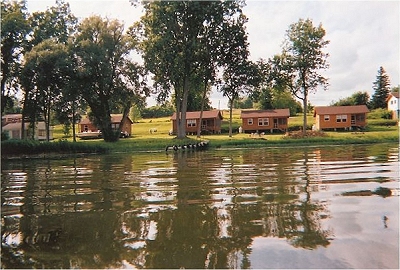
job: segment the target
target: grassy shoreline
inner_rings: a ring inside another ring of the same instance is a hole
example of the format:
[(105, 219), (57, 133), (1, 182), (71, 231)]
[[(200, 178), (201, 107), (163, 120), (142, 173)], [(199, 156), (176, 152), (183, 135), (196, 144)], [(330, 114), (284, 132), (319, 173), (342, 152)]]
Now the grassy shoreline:
[(336, 134), (330, 133), (323, 137), (291, 138), (286, 138), (281, 134), (266, 135), (260, 138), (253, 138), (246, 134), (236, 134), (230, 138), (226, 135), (211, 135), (198, 138), (191, 136), (184, 140), (178, 140), (174, 138), (161, 136), (148, 138), (141, 136), (136, 136), (126, 139), (122, 139), (114, 143), (107, 143), (101, 140), (71, 142), (67, 141), (47, 142), (36, 142), (28, 141), (29, 147), (23, 146), (25, 144), (20, 141), (10, 141), (2, 142), (2, 159), (49, 158), (60, 158), (77, 155), (115, 153), (144, 152), (154, 151), (159, 152), (165, 151), (167, 146), (187, 144), (204, 140), (210, 140), (209, 149), (253, 148), (284, 147), (326, 146), (339, 145), (390, 143), (398, 143), (399, 139), (398, 132), (391, 131), (389, 132), (375, 132), (353, 133), (349, 132)]
[[(179, 140), (167, 134), (172, 126), (169, 118), (146, 119), (134, 124), (132, 136), (113, 143), (106, 143), (102, 139), (88, 140), (79, 140), (73, 143), (71, 136), (67, 137), (63, 135), (61, 126), (56, 126), (54, 134), (55, 141), (49, 142), (43, 142), (14, 140), (2, 141), (1, 146), (2, 150), (1, 159), (36, 158), (62, 158), (66, 156), (92, 154), (137, 152), (156, 151), (165, 151), (167, 146), (180, 145), (206, 140), (210, 141), (209, 149), (224, 148), (244, 148), (310, 146), (321, 146), (353, 144), (399, 143), (399, 126), (394, 121), (390, 126), (386, 120), (374, 119), (369, 119), (367, 129), (363, 132), (341, 131), (324, 132), (323, 136), (296, 138), (291, 138), (282, 133), (267, 133), (261, 137), (254, 137), (249, 134), (240, 134), (235, 131), (240, 124), (240, 118), (234, 113), (234, 134), (230, 138), (227, 133), (216, 135), (202, 135), (199, 139), (195, 136), (189, 136), (184, 140)], [(291, 118), (292, 128), (301, 124), (301, 116)], [(149, 133), (150, 128), (157, 128), (157, 133)], [(224, 120), (223, 129), (227, 129), (228, 122)], [(312, 116), (310, 116), (309, 123), (312, 123)]]

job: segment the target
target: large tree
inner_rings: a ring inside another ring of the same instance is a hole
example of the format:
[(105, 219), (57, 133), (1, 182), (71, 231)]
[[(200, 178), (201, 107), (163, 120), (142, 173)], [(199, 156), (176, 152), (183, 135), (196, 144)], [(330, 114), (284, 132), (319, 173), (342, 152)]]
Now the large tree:
[(128, 116), (130, 108), (134, 102), (138, 102), (144, 99), (147, 94), (142, 90), (146, 90), (145, 85), (145, 73), (142, 67), (132, 60), (130, 55), (136, 47), (136, 44), (130, 36), (124, 33), (124, 25), (117, 20), (104, 19), (98, 16), (93, 16), (83, 20), (78, 27), (78, 30), (74, 40), (76, 68), (76, 79), (78, 83), (81, 95), (88, 104), (91, 110), (90, 117), (95, 124), (102, 132), (103, 137), (105, 141), (109, 142), (118, 140), (121, 129), (121, 125), (117, 128), (113, 128), (111, 124), (111, 114), (115, 108), (119, 108), (123, 114), (124, 118)]
[(390, 91), (390, 82), (389, 77), (386, 73), (385, 69), (382, 67), (380, 67), (375, 81), (373, 84), (373, 87), (374, 93), (371, 99), (371, 108), (374, 109), (382, 108), (386, 110), (387, 106), (386, 100)]
[(47, 39), (34, 47), (30, 52), (25, 55), (25, 64), (22, 73), (25, 78), (22, 81), (25, 89), (30, 89), (30, 98), (34, 97), (35, 105), (37, 109), (36, 111), (43, 117), (46, 128), (46, 139), (49, 140), (50, 136), (50, 117), (52, 112), (55, 108), (56, 101), (60, 99), (62, 94), (61, 90), (67, 86), (66, 75), (70, 66), (67, 47), (63, 44), (51, 39)]
[[(223, 50), (231, 44), (223, 42), (222, 36), (227, 37), (231, 29), (229, 21), (241, 13), (241, 5), (236, 1), (150, 1), (144, 2), (145, 14), (141, 19), (137, 32), (142, 38), (141, 46), (146, 68), (152, 73), (159, 100), (164, 100), (172, 93), (175, 97), (175, 104), (178, 127), (178, 138), (184, 138), (186, 134), (186, 114), (188, 103), (189, 90), (201, 90), (204, 95), (208, 88), (208, 84), (214, 82), (217, 59)], [(194, 83), (202, 80), (204, 89), (199, 89)]]
[(24, 51), (23, 49), (26, 42), (26, 37), (30, 27), (27, 20), (28, 16), (25, 5), (25, 2), (21, 1), (20, 2), (14, 1), (1, 1), (1, 103), (1, 113), (3, 114), (5, 108), (11, 106), (13, 101), (13, 97), (19, 88), (18, 83), (18, 75), (20, 71), (22, 55)]
[[(47, 125), (50, 123), (49, 114), (44, 108), (50, 106), (43, 103), (46, 100), (53, 104), (55, 96), (59, 96), (60, 88), (60, 81), (66, 77), (59, 78), (54, 74), (60, 72), (60, 69), (45, 68), (46, 64), (44, 63), (55, 56), (51, 50), (59, 45), (66, 46), (70, 36), (74, 31), (77, 19), (71, 12), (68, 4), (57, 0), (55, 6), (50, 7), (46, 10), (33, 13), (28, 19), (30, 27), (27, 40), (24, 46), (25, 58), (31, 60), (25, 61), (21, 76), (23, 94), (22, 127), (22, 133), (25, 137), (25, 119), (29, 119), (30, 126), (33, 130), (38, 117), (45, 118)], [(56, 76), (57, 82), (51, 82), (48, 78), (52, 76)], [(54, 73), (43, 76), (44, 69)], [(47, 84), (51, 86), (44, 88), (44, 80), (48, 80)], [(49, 67), (57, 64), (54, 62), (49, 62)], [(57, 48), (55, 54), (60, 53)], [(59, 61), (55, 57), (53, 61)], [(33, 136), (34, 131), (30, 132)], [(45, 59), (39, 59), (43, 56)], [(52, 104), (50, 107), (55, 108)]]
[(328, 68), (327, 58), (329, 55), (322, 50), (330, 43), (324, 39), (326, 33), (321, 24), (315, 27), (310, 19), (301, 19), (296, 23), (290, 25), (287, 31), (282, 54), (270, 59), (271, 70), (270, 79), (274, 85), (285, 88), (289, 88), (293, 95), (302, 101), (303, 105), (303, 133), (306, 134), (307, 124), (307, 110), (309, 94), (314, 91), (320, 86), (327, 90), (329, 80), (318, 72)]
[(235, 101), (242, 95), (250, 92), (253, 88), (258, 86), (260, 79), (259, 75), (259, 71), (256, 65), (249, 61), (246, 60), (238, 62), (233, 62), (224, 70), (223, 77), (223, 81), (222, 85), (220, 89), (224, 96), (228, 98), (229, 114), (229, 137), (232, 137), (232, 129), (233, 107)]

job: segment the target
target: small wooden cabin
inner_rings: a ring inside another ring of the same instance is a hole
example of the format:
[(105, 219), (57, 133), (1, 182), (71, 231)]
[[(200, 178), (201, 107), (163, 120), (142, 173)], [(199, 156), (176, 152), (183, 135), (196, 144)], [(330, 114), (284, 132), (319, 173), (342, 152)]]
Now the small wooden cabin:
[[(213, 134), (217, 133), (221, 133), (221, 127), (223, 116), (219, 110), (213, 110), (209, 111), (203, 111), (202, 117), (201, 128), (201, 133), (209, 133)], [(200, 123), (200, 111), (196, 111), (192, 112), (186, 112), (186, 133), (191, 134), (196, 134)], [(176, 113), (174, 113), (171, 118), (172, 122), (172, 134), (177, 134), (177, 120)]]
[(325, 106), (315, 107), (314, 111), (315, 123), (315, 130), (334, 129), (332, 130), (342, 129), (346, 130), (361, 129), (365, 128), (367, 121), (367, 114), (369, 110), (366, 105), (358, 105), (354, 106)]
[[(84, 133), (88, 133), (93, 132), (93, 133), (101, 131), (90, 121), (91, 120), (87, 117), (83, 118), (79, 124), (79, 132)], [(122, 125), (121, 132), (130, 136), (132, 132), (132, 127), (133, 121), (127, 116), (122, 123)], [(120, 125), (122, 120), (123, 114), (111, 114), (111, 124), (113, 129), (118, 129)]]
[(273, 131), (287, 131), (288, 127), (288, 119), (290, 116), (290, 109), (272, 109), (270, 110), (242, 110), (241, 113), (242, 124), (241, 128), (242, 132), (247, 133), (251, 133), (255, 132), (259, 133), (262, 132), (269, 131), (273, 134)]

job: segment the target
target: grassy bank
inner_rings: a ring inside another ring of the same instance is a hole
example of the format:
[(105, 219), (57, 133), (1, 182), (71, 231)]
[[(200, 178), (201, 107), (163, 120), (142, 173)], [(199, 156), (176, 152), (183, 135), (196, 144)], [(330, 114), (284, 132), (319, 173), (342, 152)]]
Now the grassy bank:
[[(261, 137), (253, 137), (248, 134), (238, 134), (237, 129), (240, 125), (240, 113), (235, 111), (233, 119), (234, 135), (229, 137), (227, 131), (229, 126), (227, 118), (224, 120), (222, 128), (224, 132), (218, 135), (205, 135), (198, 138), (195, 136), (190, 136), (184, 141), (176, 139), (168, 134), (171, 127), (171, 122), (169, 118), (146, 119), (139, 121), (133, 125), (133, 134), (130, 138), (122, 139), (114, 143), (106, 143), (102, 140), (78, 140), (76, 143), (72, 142), (72, 137), (65, 137), (62, 133), (62, 126), (56, 126), (54, 133), (55, 141), (47, 143), (28, 141), (29, 142), (15, 141), (8, 141), (2, 142), (2, 158), (6, 158), (10, 156), (27, 155), (37, 155), (44, 154), (48, 156), (50, 153), (63, 154), (121, 152), (150, 151), (164, 151), (167, 146), (178, 145), (204, 140), (210, 140), (210, 148), (261, 147), (282, 147), (347, 144), (367, 144), (378, 143), (399, 142), (399, 128), (394, 121), (390, 121), (381, 119), (368, 119), (368, 128), (363, 132), (340, 131), (336, 132), (324, 132), (324, 136), (297, 138), (291, 138), (282, 133), (267, 133)], [(290, 117), (289, 129), (295, 130), (302, 125), (302, 116)], [(310, 115), (308, 120), (309, 124), (314, 122), (312, 115)], [(148, 132), (151, 128), (156, 128), (158, 132), (152, 133)], [(224, 117), (229, 115), (225, 110)]]

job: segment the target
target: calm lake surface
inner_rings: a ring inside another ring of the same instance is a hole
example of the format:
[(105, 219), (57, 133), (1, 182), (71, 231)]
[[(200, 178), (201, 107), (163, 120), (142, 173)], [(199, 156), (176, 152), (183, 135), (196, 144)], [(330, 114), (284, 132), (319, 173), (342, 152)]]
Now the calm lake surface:
[(23, 160), (1, 161), (2, 268), (228, 268), (232, 269), (271, 268), (399, 268), (399, 144), (378, 144), (374, 145), (213, 150), (197, 152), (190, 151), (174, 153), (163, 152), (98, 155), (58, 160)]

